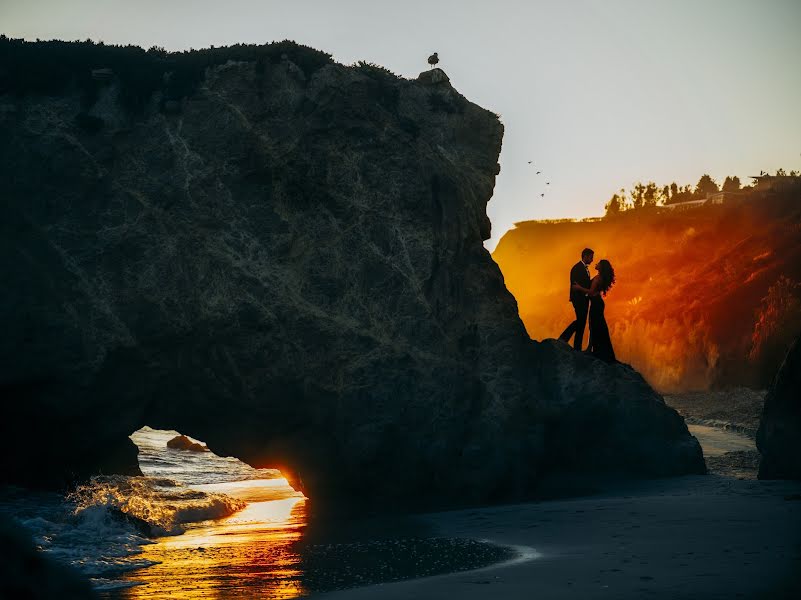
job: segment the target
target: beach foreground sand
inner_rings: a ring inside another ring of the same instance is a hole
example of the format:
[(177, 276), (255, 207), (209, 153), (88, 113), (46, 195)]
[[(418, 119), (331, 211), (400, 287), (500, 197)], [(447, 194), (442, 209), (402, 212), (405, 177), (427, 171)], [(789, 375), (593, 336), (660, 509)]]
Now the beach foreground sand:
[(314, 596), (325, 600), (394, 599), (430, 599), (621, 598), (799, 598), (801, 593), (801, 482), (739, 480), (715, 475), (706, 475), (609, 485), (594, 495), (578, 498), (437, 513), (425, 516), (438, 535), (480, 539), (519, 547), (527, 559), (472, 571), (346, 590)]

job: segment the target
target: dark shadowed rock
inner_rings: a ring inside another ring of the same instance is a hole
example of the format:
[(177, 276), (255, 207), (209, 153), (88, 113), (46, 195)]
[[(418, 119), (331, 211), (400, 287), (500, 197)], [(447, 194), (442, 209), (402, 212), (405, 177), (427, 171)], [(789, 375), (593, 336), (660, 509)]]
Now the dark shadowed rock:
[(548, 402), (543, 402), (541, 418), (545, 423), (547, 454), (558, 466), (557, 470), (566, 471), (631, 473), (650, 476), (663, 476), (706, 472), (697, 440), (686, 433), (685, 421), (675, 410), (666, 406), (662, 397), (654, 391), (636, 371), (626, 364), (610, 364), (575, 351), (566, 344), (556, 340), (546, 340), (536, 346), (536, 362), (539, 366), (539, 378)]
[[(116, 83), (103, 88), (91, 112), (106, 124), (92, 135), (75, 126), (79, 95), (0, 97), (16, 111), (1, 111), (0, 160), (5, 189), (0, 199), (0, 263), (7, 292), (0, 297), (5, 333), (0, 339), (0, 377), (9, 411), (0, 428), (0, 452), (20, 458), (0, 471), (0, 480), (58, 484), (68, 475), (137, 470), (128, 435), (143, 425), (177, 430), (202, 440), (217, 454), (236, 456), (257, 467), (280, 467), (291, 482), (322, 506), (381, 508), (474, 503), (526, 497), (548, 471), (611, 470), (654, 476), (704, 471), (701, 449), (680, 418), (630, 367), (603, 364), (552, 341), (537, 343), (529, 340), (501, 273), (482, 244), (491, 234), (485, 208), (494, 188), (503, 131), (497, 116), (468, 101), (446, 81), (404, 81), (375, 66), (326, 64), (302, 68), (288, 58), (272, 62), (233, 62), (209, 68), (201, 88), (183, 101), (180, 116), (160, 113), (158, 91), (137, 117), (129, 114), (115, 101)], [(59, 451), (16, 452), (33, 428), (52, 441)]]
[(444, 84), (449, 84), (450, 80), (446, 73), (440, 68), (433, 69), (421, 72), (418, 77), (418, 82), (429, 85)]
[(779, 370), (767, 394), (757, 436), (757, 447), (762, 455), (758, 477), (762, 479), (801, 479), (801, 336), (793, 344)]
[(182, 450), (198, 452), (204, 452), (208, 450), (206, 446), (193, 441), (185, 435), (179, 435), (169, 440), (166, 444), (168, 448)]
[(89, 583), (71, 569), (59, 564), (37, 549), (25, 531), (15, 523), (4, 517), (0, 517), (0, 599), (48, 600), (55, 599), (72, 600), (97, 598)]

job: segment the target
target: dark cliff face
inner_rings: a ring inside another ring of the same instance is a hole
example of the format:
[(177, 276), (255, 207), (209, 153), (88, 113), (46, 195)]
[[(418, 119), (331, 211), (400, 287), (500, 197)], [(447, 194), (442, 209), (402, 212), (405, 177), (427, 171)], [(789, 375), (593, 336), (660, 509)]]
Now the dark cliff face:
[(790, 479), (801, 480), (801, 394), (801, 337), (798, 337), (789, 351), (768, 391), (757, 435), (757, 445), (762, 457), (758, 475), (760, 479)]
[[(1, 262), (7, 291), (0, 303), (6, 330), (0, 342), (0, 380), (10, 412), (0, 431), (1, 449), (20, 458), (2, 469), (2, 480), (49, 484), (101, 471), (136, 472), (136, 452), (126, 436), (143, 425), (175, 429), (207, 442), (210, 450), (258, 465), (279, 467), (314, 500), (325, 506), (467, 503), (523, 497), (545, 472), (568, 466), (664, 474), (704, 471), (700, 449), (678, 416), (630, 369), (599, 364), (560, 345), (530, 342), (499, 270), (481, 243), (491, 232), (485, 209), (494, 187), (503, 130), (496, 116), (462, 98), (439, 70), (408, 82), (372, 68), (329, 64), (310, 71), (286, 59), (274, 63), (232, 62), (209, 69), (197, 92), (166, 108), (157, 91), (140, 115), (130, 115), (116, 96), (120, 88), (111, 80), (86, 114), (77, 92), (51, 96), (0, 96), (0, 161), (4, 183)], [(89, 132), (78, 113), (103, 121)]]

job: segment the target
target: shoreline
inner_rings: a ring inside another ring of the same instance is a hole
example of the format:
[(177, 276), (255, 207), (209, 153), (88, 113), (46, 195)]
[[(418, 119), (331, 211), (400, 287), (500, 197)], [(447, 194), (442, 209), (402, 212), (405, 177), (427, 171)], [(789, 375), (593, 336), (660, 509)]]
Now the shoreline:
[[(685, 405), (684, 416), (701, 443), (711, 474), (644, 480), (585, 474), (579, 496), (574, 477), (546, 481), (545, 495), (517, 504), (462, 508), (395, 518), (368, 518), (364, 520), (307, 523), (302, 500), (280, 477), (187, 485), (205, 493), (226, 493), (247, 503), (245, 509), (225, 518), (190, 525), (182, 535), (155, 539), (140, 548), (139, 559), (147, 558), (150, 566), (132, 570), (97, 590), (102, 598), (157, 598), (166, 590), (190, 598), (221, 589), (230, 597), (252, 597), (250, 593), (275, 592), (281, 596), (348, 600), (364, 598), (484, 598), (490, 593), (501, 600), (542, 596), (548, 598), (593, 598), (794, 597), (801, 592), (801, 482), (756, 480), (756, 469), (736, 464), (743, 456), (757, 454), (753, 439), (730, 428), (693, 425)], [(493, 545), (496, 563), (468, 566), (481, 544)], [(272, 584), (263, 578), (277, 559), (285, 569)], [(225, 563), (237, 575), (221, 577), (212, 573)], [(239, 544), (252, 559), (237, 562)], [(736, 408), (730, 422), (737, 422)]]
[[(743, 403), (726, 414), (718, 408), (696, 404), (697, 396), (665, 397), (670, 406), (673, 399), (690, 426), (696, 423), (714, 430), (701, 437), (710, 474), (638, 481), (592, 479), (596, 493), (519, 504), (433, 513), (422, 516), (439, 535), (470, 537), (498, 545), (530, 549), (530, 559), (505, 561), (476, 570), (313, 595), (322, 600), (358, 600), (376, 597), (391, 599), (443, 598), (514, 600), (540, 596), (546, 598), (801, 598), (801, 481), (757, 481), (754, 456), (758, 457), (748, 420), (758, 413), (763, 392), (747, 390), (745, 394), (734, 392), (747, 402), (747, 414), (738, 411)], [(718, 420), (693, 415), (712, 411)], [(718, 398), (725, 407), (726, 393)]]
[(498, 545), (530, 547), (537, 557), (510, 565), (511, 560), (476, 570), (312, 595), (324, 600), (355, 600), (379, 597), (388, 599), (437, 598), (475, 598), (520, 599), (538, 595), (545, 598), (727, 598), (794, 597), (801, 592), (801, 482), (737, 480), (713, 475), (613, 484), (595, 496), (435, 513), (423, 516), (441, 536), (478, 538)]
[(672, 393), (664, 393), (663, 397), (667, 405), (675, 409), (684, 418), (686, 423), (709, 426), (724, 430), (732, 430), (752, 438), (756, 436), (767, 390), (758, 390), (742, 387), (736, 387), (725, 390)]
[[(669, 394), (663, 396), (667, 405), (675, 409), (684, 419), (690, 430), (701, 443), (709, 473), (743, 479), (757, 479), (761, 457), (756, 447), (756, 436), (767, 391), (740, 387), (735, 387), (730, 389), (704, 392), (688, 392)], [(705, 441), (715, 446), (717, 442), (732, 435), (750, 439), (750, 444), (728, 444), (730, 452), (722, 452), (720, 447), (712, 449), (705, 446)], [(703, 441), (704, 434), (703, 429), (710, 429), (708, 439)]]

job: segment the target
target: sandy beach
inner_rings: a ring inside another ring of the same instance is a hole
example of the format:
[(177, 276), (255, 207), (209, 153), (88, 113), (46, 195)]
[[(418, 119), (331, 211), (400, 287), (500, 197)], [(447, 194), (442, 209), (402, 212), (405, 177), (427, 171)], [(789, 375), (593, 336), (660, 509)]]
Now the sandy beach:
[(314, 596), (328, 600), (397, 599), (493, 598), (497, 600), (534, 598), (797, 598), (801, 592), (801, 482), (756, 480), (759, 455), (753, 442), (764, 393), (740, 388), (726, 391), (666, 395), (666, 402), (681, 412), (702, 444), (710, 475), (630, 482), (596, 480), (587, 484), (597, 492), (581, 497), (431, 514), (422, 517), (438, 535), (479, 539), (517, 547), (521, 559), (479, 570), (361, 588)]
[(617, 484), (589, 497), (430, 514), (423, 518), (442, 536), (470, 537), (518, 547), (525, 559), (479, 570), (353, 589), (314, 596), (328, 600), (450, 598), (475, 599), (574, 598), (797, 598), (801, 588), (801, 483), (749, 481), (710, 475)]

